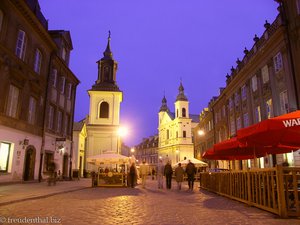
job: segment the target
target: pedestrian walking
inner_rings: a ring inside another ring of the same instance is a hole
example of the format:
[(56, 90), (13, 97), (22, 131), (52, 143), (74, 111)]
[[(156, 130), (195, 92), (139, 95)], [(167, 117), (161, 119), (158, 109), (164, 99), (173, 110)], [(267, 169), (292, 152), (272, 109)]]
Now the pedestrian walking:
[(155, 169), (153, 167), (151, 172), (152, 176), (152, 180), (154, 180), (155, 176)]
[(171, 189), (172, 176), (173, 172), (173, 171), (170, 163), (169, 160), (165, 166), (164, 170), (164, 174), (166, 177), (166, 187), (167, 189)]
[(159, 160), (156, 171), (157, 171), (157, 177), (158, 185), (158, 189), (163, 189), (163, 183), (164, 169), (165, 165), (164, 167), (162, 159), (159, 159)]
[(129, 170), (130, 180), (129, 184), (131, 188), (134, 188), (136, 183), (136, 176), (137, 178), (135, 163), (132, 163)]
[(183, 181), (184, 173), (185, 173), (183, 168), (181, 167), (181, 163), (179, 163), (175, 170), (175, 179), (177, 183), (178, 189), (179, 190), (181, 190), (181, 185)]
[(188, 178), (188, 182), (189, 190), (193, 190), (194, 184), (194, 180), (196, 172), (196, 168), (194, 164), (195, 163), (192, 163), (189, 159), (189, 162), (186, 167), (186, 173)]
[(148, 169), (145, 163), (145, 162), (144, 160), (141, 166), (140, 164), (140, 173), (142, 180), (142, 187), (145, 188), (146, 184), (146, 180), (148, 171), (147, 171)]

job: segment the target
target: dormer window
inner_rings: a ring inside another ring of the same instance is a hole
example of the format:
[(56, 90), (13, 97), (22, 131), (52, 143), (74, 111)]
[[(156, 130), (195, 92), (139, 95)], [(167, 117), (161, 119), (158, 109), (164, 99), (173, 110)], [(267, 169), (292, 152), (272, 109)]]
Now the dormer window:
[(67, 53), (65, 48), (63, 46), (62, 51), (62, 55), (61, 56), (64, 61), (66, 61), (66, 59)]

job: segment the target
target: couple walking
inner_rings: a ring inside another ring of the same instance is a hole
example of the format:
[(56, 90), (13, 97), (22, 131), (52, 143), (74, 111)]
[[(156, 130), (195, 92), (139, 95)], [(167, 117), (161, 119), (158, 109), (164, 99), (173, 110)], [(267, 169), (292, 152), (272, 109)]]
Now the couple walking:
[(181, 190), (181, 185), (183, 181), (184, 174), (186, 173), (187, 175), (189, 190), (193, 190), (194, 184), (194, 180), (196, 172), (196, 168), (194, 164), (189, 159), (189, 162), (186, 167), (186, 168), (185, 172), (184, 169), (181, 167), (181, 163), (179, 163), (177, 168), (175, 170), (175, 178), (178, 186), (178, 190)]

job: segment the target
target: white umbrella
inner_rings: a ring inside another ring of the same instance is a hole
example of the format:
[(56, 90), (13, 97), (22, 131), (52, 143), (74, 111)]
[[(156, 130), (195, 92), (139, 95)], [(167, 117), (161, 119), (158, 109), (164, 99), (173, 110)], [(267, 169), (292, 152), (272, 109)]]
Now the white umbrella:
[(182, 166), (186, 166), (189, 162), (190, 161), (195, 164), (196, 167), (207, 167), (208, 165), (208, 164), (200, 160), (193, 158), (190, 158), (186, 159), (176, 163), (174, 166), (177, 166), (180, 162)]
[(88, 157), (87, 160), (87, 162), (95, 165), (106, 164), (122, 164), (127, 163), (129, 162), (129, 158), (126, 156), (118, 154), (112, 153), (104, 153), (106, 154), (102, 154)]

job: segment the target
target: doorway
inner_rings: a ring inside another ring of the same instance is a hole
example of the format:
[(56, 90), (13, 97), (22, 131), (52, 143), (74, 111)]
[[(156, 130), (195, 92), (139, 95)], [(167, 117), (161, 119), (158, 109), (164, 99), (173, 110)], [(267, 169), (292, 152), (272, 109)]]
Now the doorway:
[(34, 180), (35, 160), (36, 154), (36, 153), (35, 149), (31, 146), (29, 146), (26, 150), (24, 162), (24, 169), (23, 180), (25, 181)]
[(63, 156), (63, 171), (62, 172), (63, 178), (67, 178), (68, 176), (68, 155), (67, 154)]

